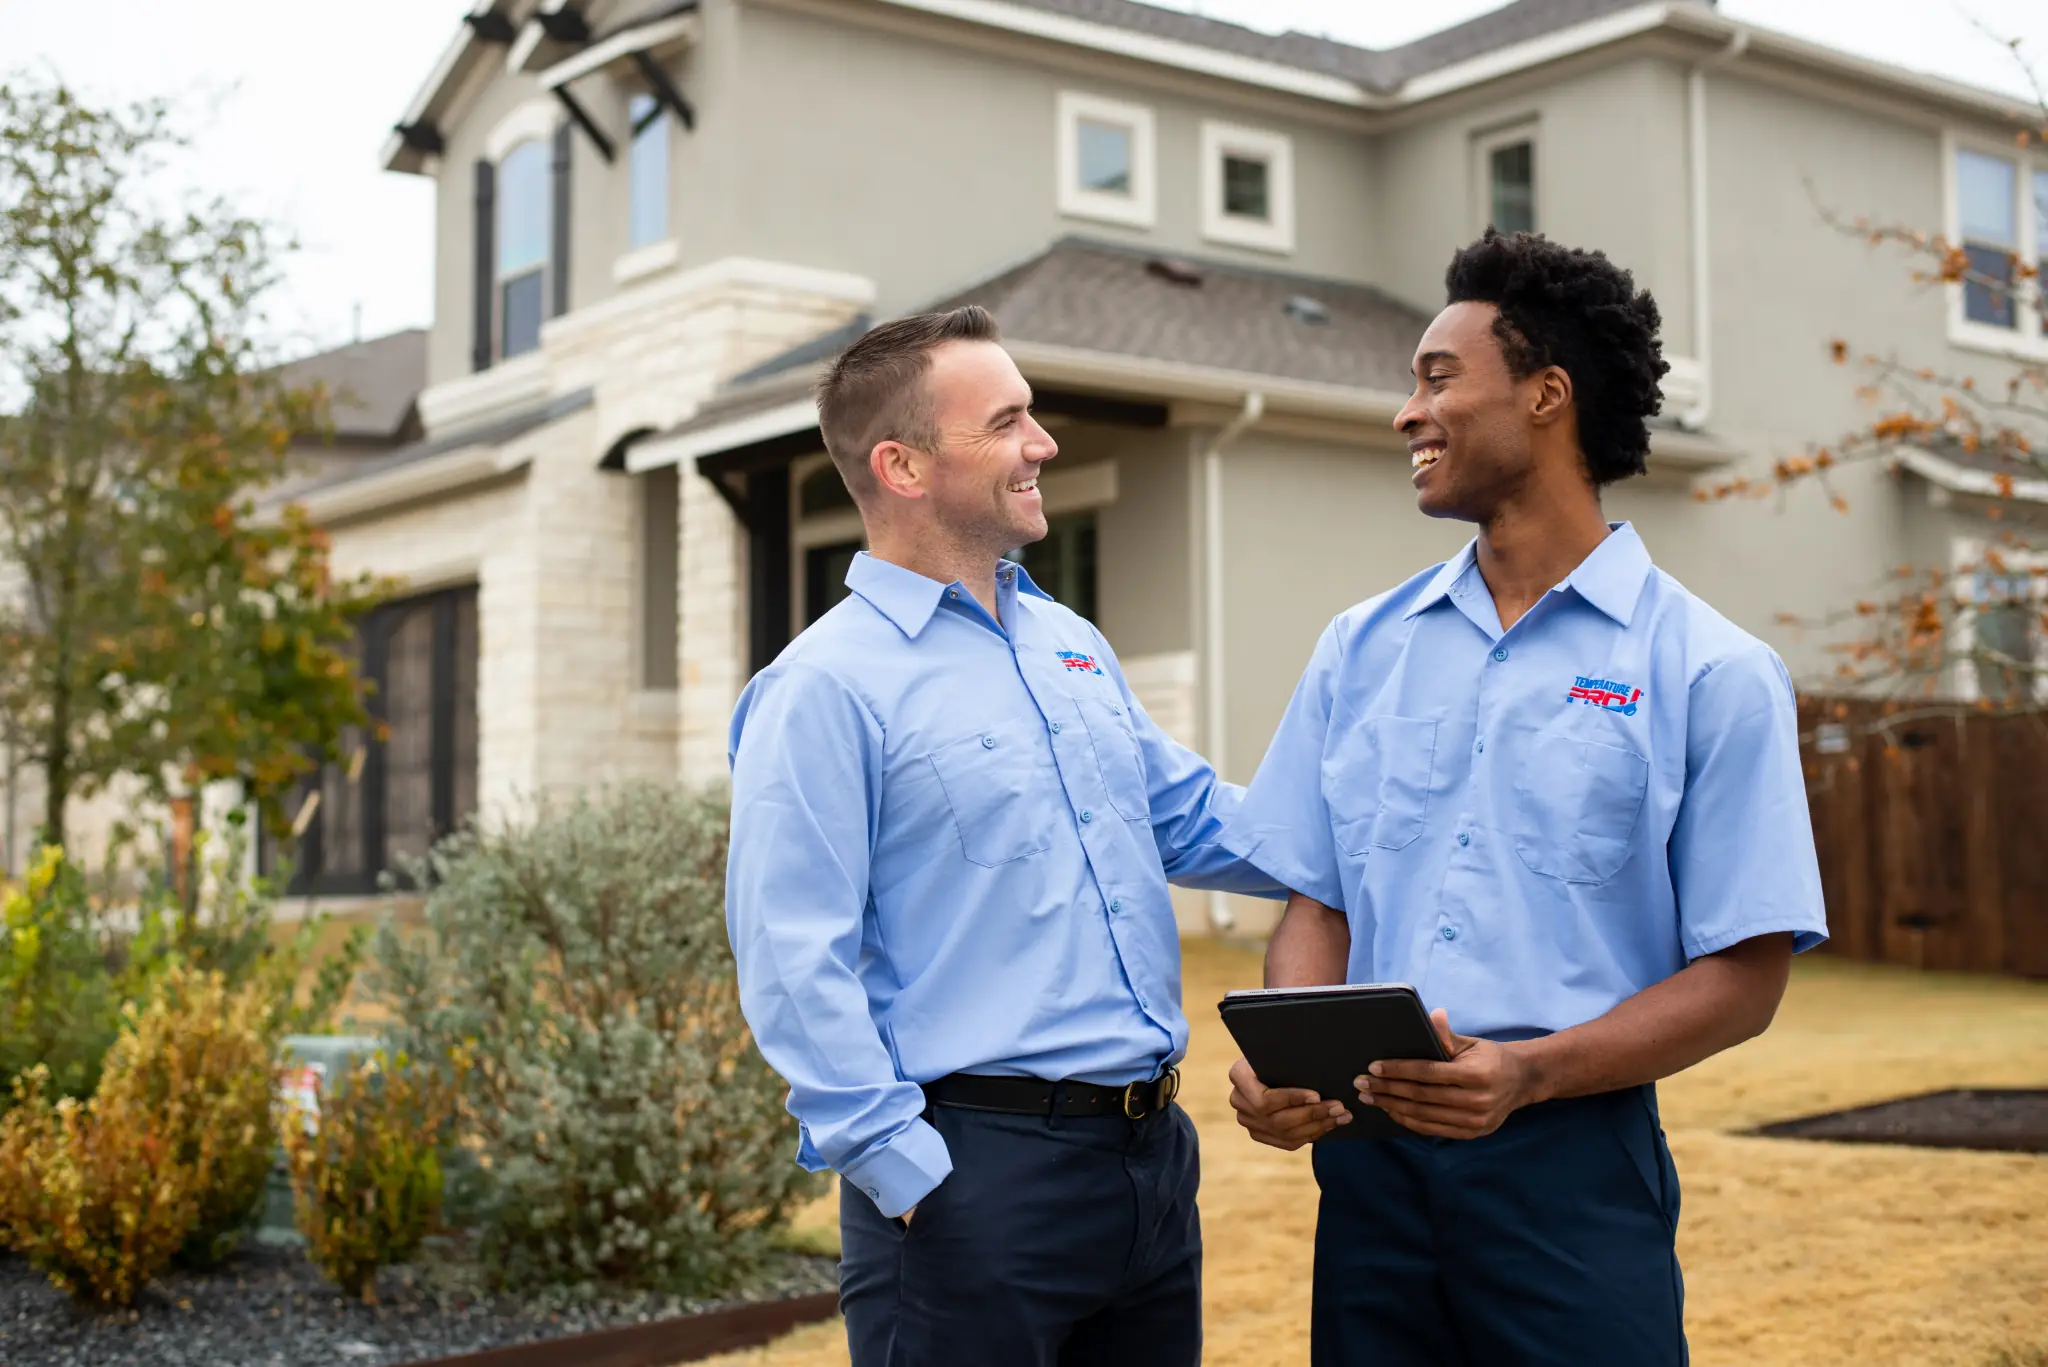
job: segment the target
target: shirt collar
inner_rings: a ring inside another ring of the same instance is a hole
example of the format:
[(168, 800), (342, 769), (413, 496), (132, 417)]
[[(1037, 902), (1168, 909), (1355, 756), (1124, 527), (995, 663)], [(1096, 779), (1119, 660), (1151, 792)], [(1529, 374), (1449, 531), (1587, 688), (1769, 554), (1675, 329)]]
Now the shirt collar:
[[(855, 555), (844, 582), (849, 590), (865, 600), (911, 639), (918, 638), (950, 589), (967, 590), (958, 580), (948, 585), (862, 551)], [(998, 566), (998, 603), (1005, 602), (1003, 579), (1014, 577), (1015, 591), (1051, 601), (1051, 596), (1033, 582), (1021, 565), (1006, 561)]]
[(1652, 565), (1649, 553), (1632, 525), (1626, 522), (1610, 523), (1610, 533), (1565, 580), (1582, 598), (1622, 626), (1628, 626)]
[[(1646, 548), (1630, 522), (1609, 523), (1610, 533), (1559, 586), (1574, 588), (1582, 598), (1622, 626), (1628, 626), (1652, 563)], [(1460, 580), (1476, 569), (1476, 538), (1444, 564), (1403, 615), (1405, 619), (1414, 617), (1447, 597)]]
[(1404, 614), (1404, 618), (1412, 618), (1443, 600), (1466, 574), (1476, 566), (1476, 539), (1467, 543), (1460, 552), (1445, 563)]

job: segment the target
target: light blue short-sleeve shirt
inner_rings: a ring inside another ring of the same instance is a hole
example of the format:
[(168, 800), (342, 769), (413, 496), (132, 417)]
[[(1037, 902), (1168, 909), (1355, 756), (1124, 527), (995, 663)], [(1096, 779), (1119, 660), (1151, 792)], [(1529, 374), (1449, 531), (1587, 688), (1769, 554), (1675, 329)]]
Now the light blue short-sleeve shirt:
[(1509, 1040), (1581, 1025), (1702, 957), (1763, 933), (1791, 932), (1800, 951), (1826, 939), (1821, 890), (1799, 753), (1794, 689), (1778, 656), (1655, 568), (1635, 530), (1619, 523), (1585, 561), (1505, 632), (1470, 545), (1456, 558), (1338, 616), (1323, 634), (1248, 794), (1226, 828), (1225, 843), (1281, 882), (1346, 913), (1352, 935), (1348, 981), (1407, 981), (1461, 1033)]

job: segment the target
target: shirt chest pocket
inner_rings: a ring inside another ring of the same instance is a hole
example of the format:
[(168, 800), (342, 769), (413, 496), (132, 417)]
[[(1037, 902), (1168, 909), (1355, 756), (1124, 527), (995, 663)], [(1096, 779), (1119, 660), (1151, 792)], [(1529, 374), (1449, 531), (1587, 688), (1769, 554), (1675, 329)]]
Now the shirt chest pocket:
[(1517, 774), (1512, 834), (1518, 855), (1531, 871), (1569, 883), (1600, 884), (1610, 879), (1626, 864), (1646, 794), (1649, 766), (1646, 758), (1622, 746), (1555, 732), (1534, 734)]
[(937, 749), (928, 756), (955, 821), (965, 857), (974, 864), (993, 868), (1049, 849), (1053, 839), (1055, 777), (1037, 727), (1014, 723), (994, 727)]
[(1425, 826), (1438, 728), (1435, 720), (1382, 716), (1357, 720), (1333, 739), (1324, 756), (1322, 778), (1335, 841), (1344, 852), (1360, 856), (1374, 849), (1399, 850), (1414, 842)]
[(1079, 708), (1088, 730), (1110, 805), (1125, 820), (1143, 820), (1150, 816), (1148, 785), (1141, 751), (1125, 706), (1097, 698), (1080, 699)]

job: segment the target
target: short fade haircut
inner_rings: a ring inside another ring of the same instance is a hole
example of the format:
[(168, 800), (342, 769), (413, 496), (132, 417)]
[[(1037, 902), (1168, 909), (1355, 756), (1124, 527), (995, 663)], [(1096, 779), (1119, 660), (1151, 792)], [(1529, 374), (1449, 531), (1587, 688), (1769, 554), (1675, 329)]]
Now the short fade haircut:
[(1637, 291), (1631, 274), (1600, 253), (1568, 248), (1531, 232), (1503, 235), (1490, 227), (1482, 239), (1456, 252), (1446, 274), (1447, 303), (1483, 302), (1498, 308), (1493, 330), (1510, 371), (1520, 380), (1552, 365), (1563, 369), (1572, 381), (1579, 437), (1589, 476), (1596, 488), (1645, 471), (1650, 439), (1648, 420), (1661, 409), (1660, 380), (1670, 367), (1662, 358), (1659, 309), (1648, 291)]
[(876, 444), (890, 439), (927, 452), (937, 445), (936, 415), (925, 385), (932, 352), (947, 343), (963, 341), (998, 342), (1001, 336), (991, 313), (976, 304), (947, 311), (920, 314), (889, 322), (872, 329), (846, 349), (829, 368), (816, 390), (820, 427), (826, 447), (850, 492), (858, 503), (875, 489), (869, 458)]

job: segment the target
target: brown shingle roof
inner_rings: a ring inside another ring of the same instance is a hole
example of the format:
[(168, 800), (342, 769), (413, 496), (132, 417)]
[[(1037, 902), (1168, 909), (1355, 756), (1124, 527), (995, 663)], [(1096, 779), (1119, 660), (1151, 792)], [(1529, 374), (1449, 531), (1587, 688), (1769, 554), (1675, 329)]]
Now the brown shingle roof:
[(941, 309), (974, 302), (991, 309), (1007, 340), (1075, 348), (1292, 379), (1380, 390), (1404, 390), (1414, 344), (1428, 317), (1365, 285), (1203, 261), (1182, 262), (1199, 283), (1175, 283), (1178, 267), (1153, 254), (1076, 238), (1065, 238), (1037, 257), (932, 306)]
[(1229, 52), (1282, 65), (1348, 79), (1375, 93), (1390, 94), (1417, 76), (1563, 28), (1641, 5), (1645, 0), (1515, 0), (1504, 7), (1395, 49), (1368, 49), (1297, 31), (1272, 34), (1132, 0), (1007, 0), (1019, 6)]
[[(928, 306), (934, 311), (975, 303), (991, 310), (1007, 342), (1063, 347), (1264, 376), (1387, 391), (1405, 391), (1413, 347), (1429, 317), (1367, 286), (1205, 261), (1177, 260), (1081, 238), (1064, 238), (1030, 260)], [(830, 359), (859, 333), (856, 329), (836, 329), (756, 367), (729, 384), (665, 437), (700, 432), (774, 409), (808, 394)]]
[(330, 402), (333, 441), (348, 445), (395, 444), (418, 435), (413, 406), (426, 381), (427, 331), (411, 329), (323, 352), (285, 365), (278, 371), (285, 383), (297, 389), (322, 384)]

